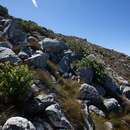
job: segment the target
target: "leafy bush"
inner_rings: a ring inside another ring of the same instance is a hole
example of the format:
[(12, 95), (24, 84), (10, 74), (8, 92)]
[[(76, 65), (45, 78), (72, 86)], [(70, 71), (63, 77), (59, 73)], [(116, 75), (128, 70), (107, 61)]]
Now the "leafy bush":
[(4, 63), (0, 63), (0, 90), (4, 96), (8, 98), (12, 101), (16, 99), (22, 101), (28, 92), (32, 83), (32, 78), (30, 74), (29, 75), (28, 67), (24, 65), (18, 65), (16, 62), (13, 66), (8, 62)]
[(88, 54), (88, 49), (87, 45), (86, 45), (79, 41), (73, 40), (66, 40), (68, 48), (73, 51), (82, 56), (87, 56)]
[(23, 20), (22, 19), (23, 31), (27, 33), (31, 33), (35, 31), (41, 34), (41, 35), (45, 35), (46, 37), (47, 30), (44, 28), (40, 26), (39, 26), (35, 23), (31, 21), (27, 21)]
[(0, 16), (7, 17), (8, 15), (8, 9), (0, 5)]
[(95, 59), (91, 57), (85, 57), (80, 61), (78, 63), (78, 67), (89, 67), (93, 69), (94, 73), (94, 80), (93, 78), (94, 82), (101, 83), (102, 83), (103, 79), (104, 81), (105, 75), (105, 67), (104, 63), (101, 62), (96, 60), (97, 59)]

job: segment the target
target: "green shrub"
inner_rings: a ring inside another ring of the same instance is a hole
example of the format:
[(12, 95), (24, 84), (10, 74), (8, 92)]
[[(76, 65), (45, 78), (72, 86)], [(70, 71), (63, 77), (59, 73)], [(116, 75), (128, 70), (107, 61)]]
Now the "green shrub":
[(46, 37), (47, 30), (40, 26), (39, 26), (35, 23), (31, 21), (27, 21), (23, 20), (22, 19), (23, 31), (27, 33), (31, 33), (35, 31), (41, 34), (41, 35), (45, 35)]
[(8, 15), (8, 9), (0, 5), (0, 16), (7, 17)]
[(87, 45), (86, 45), (79, 41), (73, 40), (66, 40), (68, 48), (73, 51), (82, 56), (87, 56), (88, 54), (88, 49)]
[(5, 97), (12, 101), (16, 99), (17, 100), (22, 101), (28, 92), (32, 83), (32, 78), (30, 74), (29, 75), (28, 67), (24, 65), (18, 65), (16, 62), (13, 66), (8, 63), (10, 62), (5, 62), (7, 63), (0, 63), (0, 90)]
[(102, 83), (105, 77), (105, 67), (104, 63), (100, 62), (95, 59), (91, 57), (85, 57), (80, 61), (78, 63), (78, 67), (89, 67), (93, 69), (94, 73), (94, 80), (93, 78), (94, 82), (98, 83)]

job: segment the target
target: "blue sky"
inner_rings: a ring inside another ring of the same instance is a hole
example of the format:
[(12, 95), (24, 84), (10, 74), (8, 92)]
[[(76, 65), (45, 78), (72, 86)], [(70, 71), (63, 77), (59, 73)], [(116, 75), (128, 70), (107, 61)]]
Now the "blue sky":
[(130, 55), (130, 0), (37, 0), (38, 6), (38, 8), (34, 7), (33, 3), (32, 5), (32, 0), (0, 0), (0, 4), (5, 6), (9, 9), (9, 13), (13, 16), (26, 19), (27, 20), (31, 20), (37, 22), (38, 24), (50, 29), (57, 33), (61, 33), (67, 35), (73, 35), (88, 39), (88, 41), (97, 44), (101, 46), (119, 51), (127, 54)]

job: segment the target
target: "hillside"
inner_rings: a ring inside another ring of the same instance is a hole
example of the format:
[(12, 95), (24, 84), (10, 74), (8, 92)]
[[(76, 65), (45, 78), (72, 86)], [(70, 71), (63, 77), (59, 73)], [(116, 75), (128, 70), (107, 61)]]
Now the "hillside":
[(118, 52), (113, 50), (107, 49), (89, 42), (85, 39), (73, 36), (67, 36), (55, 33), (51, 30), (40, 26), (34, 22), (24, 20), (20, 18), (16, 18), (10, 15), (7, 8), (0, 6), (0, 129), (5, 130), (129, 130), (130, 128), (130, 56)]

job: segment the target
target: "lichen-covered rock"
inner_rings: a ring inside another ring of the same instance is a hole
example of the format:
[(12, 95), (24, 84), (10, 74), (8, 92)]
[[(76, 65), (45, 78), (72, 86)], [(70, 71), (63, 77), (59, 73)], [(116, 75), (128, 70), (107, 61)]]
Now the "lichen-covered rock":
[(0, 62), (4, 62), (8, 61), (12, 64), (16, 62), (21, 63), (22, 63), (22, 61), (11, 49), (3, 47), (0, 47)]
[(97, 115), (101, 116), (101, 117), (105, 118), (105, 113), (101, 110), (99, 109), (95, 106), (94, 105), (90, 105), (89, 108), (89, 112), (93, 112)]
[(47, 115), (49, 120), (50, 120), (51, 124), (53, 124), (53, 126), (55, 126), (57, 128), (61, 128), (69, 130), (73, 130), (73, 129), (70, 123), (64, 115), (64, 114), (61, 110), (59, 105), (57, 104), (53, 104), (49, 106), (48, 106), (45, 111)]
[(11, 117), (13, 118), (9, 118), (4, 125), (2, 129), (3, 130), (36, 130), (36, 129), (32, 123), (26, 119), (21, 117)]
[(42, 94), (40, 95), (39, 95), (35, 97), (31, 100), (27, 102), (26, 109), (27, 112), (30, 112), (30, 114), (35, 114), (39, 112), (42, 112), (49, 106), (56, 103), (55, 100), (55, 96), (51, 94), (47, 95), (46, 94)]
[(22, 42), (26, 42), (27, 38), (26, 32), (25, 34), (22, 30), (22, 25), (20, 21), (16, 20), (11, 20), (7, 21), (7, 19), (4, 24), (5, 25), (4, 32), (4, 36), (8, 39), (10, 39), (13, 43)]
[(24, 61), (26, 61), (31, 63), (36, 67), (41, 69), (45, 69), (43, 68), (46, 67), (48, 58), (48, 55), (45, 53), (41, 53), (43, 54), (35, 54), (33, 55), (29, 58)]
[(102, 104), (102, 100), (97, 90), (92, 86), (88, 84), (85, 83), (81, 85), (80, 90), (80, 98), (84, 100), (87, 100), (91, 103), (89, 104), (98, 105)]
[(79, 67), (77, 71), (79, 75), (81, 80), (82, 80), (86, 83), (90, 84), (92, 81), (94, 73), (92, 69), (87, 67), (80, 67), (80, 69)]
[(61, 73), (65, 73), (69, 71), (70, 67), (71, 60), (70, 59), (68, 56), (64, 56), (58, 64), (58, 68)]
[(104, 100), (104, 104), (106, 107), (108, 112), (115, 111), (120, 111), (121, 109), (121, 107), (117, 100), (113, 98), (108, 98), (110, 99), (106, 99)]
[(67, 45), (62, 41), (57, 40), (55, 39), (45, 38), (41, 43), (43, 50), (45, 50), (47, 52), (53, 52), (58, 53), (62, 51), (67, 49)]

